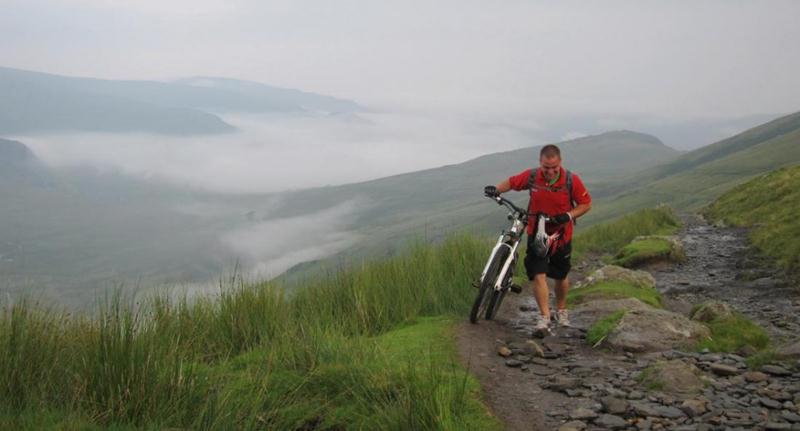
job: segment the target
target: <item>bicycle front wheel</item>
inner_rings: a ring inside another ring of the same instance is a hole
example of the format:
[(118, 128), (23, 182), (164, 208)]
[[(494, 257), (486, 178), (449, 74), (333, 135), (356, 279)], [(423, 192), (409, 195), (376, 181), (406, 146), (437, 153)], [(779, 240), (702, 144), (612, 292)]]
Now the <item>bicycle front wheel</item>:
[(496, 292), (494, 286), (500, 271), (508, 253), (508, 249), (501, 248), (494, 256), (481, 283), (477, 297), (473, 303), (470, 315), (470, 322), (477, 323), (480, 315), (486, 315), (490, 302), (494, 302), (493, 297)]

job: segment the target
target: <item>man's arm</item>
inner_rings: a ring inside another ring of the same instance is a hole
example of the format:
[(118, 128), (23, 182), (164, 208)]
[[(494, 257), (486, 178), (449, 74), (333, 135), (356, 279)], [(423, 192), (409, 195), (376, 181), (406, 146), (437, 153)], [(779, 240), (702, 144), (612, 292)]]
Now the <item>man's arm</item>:
[(510, 180), (506, 179), (496, 185), (496, 190), (498, 194), (504, 193), (511, 190)]
[(587, 203), (589, 204), (580, 204), (568, 212), (572, 219), (574, 220), (588, 212), (591, 208), (591, 203)]

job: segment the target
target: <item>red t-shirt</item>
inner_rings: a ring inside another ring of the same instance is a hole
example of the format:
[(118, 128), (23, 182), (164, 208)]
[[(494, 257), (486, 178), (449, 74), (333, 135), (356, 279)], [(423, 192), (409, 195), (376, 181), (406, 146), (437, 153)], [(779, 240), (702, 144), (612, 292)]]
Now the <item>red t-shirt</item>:
[[(532, 198), (529, 203), (528, 210), (531, 214), (543, 213), (549, 216), (554, 216), (570, 211), (572, 207), (569, 201), (569, 194), (566, 188), (566, 171), (562, 166), (559, 179), (556, 183), (550, 186), (544, 176), (543, 171), (539, 170), (535, 180), (536, 185), (562, 190), (554, 191), (539, 189), (533, 189)], [(591, 198), (580, 177), (572, 172), (572, 198), (579, 204), (591, 204)], [(527, 190), (531, 168), (509, 178), (511, 188), (516, 191)], [(572, 239), (573, 223), (569, 222), (563, 226), (564, 232), (556, 247), (559, 247), (567, 243)], [(527, 229), (529, 236), (534, 234), (536, 220), (531, 216)], [(545, 227), (549, 235), (562, 227), (555, 224), (549, 225)]]

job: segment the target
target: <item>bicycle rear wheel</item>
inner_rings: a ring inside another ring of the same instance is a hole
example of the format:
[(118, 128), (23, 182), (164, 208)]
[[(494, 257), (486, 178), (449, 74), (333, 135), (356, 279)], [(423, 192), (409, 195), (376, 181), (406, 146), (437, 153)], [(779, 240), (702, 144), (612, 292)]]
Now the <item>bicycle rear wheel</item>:
[(480, 286), (478, 294), (472, 306), (470, 313), (470, 322), (476, 323), (481, 315), (486, 315), (490, 302), (497, 302), (492, 301), (495, 293), (494, 286), (503, 263), (508, 255), (508, 251), (504, 246), (494, 255)]

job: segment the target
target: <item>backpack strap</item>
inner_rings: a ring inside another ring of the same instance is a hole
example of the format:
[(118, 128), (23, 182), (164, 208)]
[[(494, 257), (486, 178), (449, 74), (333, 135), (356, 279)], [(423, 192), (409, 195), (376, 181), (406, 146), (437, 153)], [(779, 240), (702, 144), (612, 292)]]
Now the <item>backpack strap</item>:
[(529, 177), (527, 185), (527, 187), (531, 192), (532, 193), (534, 189), (535, 181), (535, 179), (538, 174), (539, 168), (531, 168)]
[[(566, 181), (566, 185), (562, 188), (557, 189), (562, 191), (565, 187), (568, 194), (571, 209), (576, 207), (577, 203), (573, 197), (573, 175), (571, 171), (565, 168)], [(535, 180), (538, 174), (539, 168), (531, 168), (531, 170), (528, 181), (527, 187), (530, 191), (530, 196), (531, 202), (533, 198), (533, 194), (534, 190), (538, 188), (542, 188), (542, 186), (535, 186)], [(556, 191), (551, 188), (544, 188), (545, 190)], [(575, 223), (574, 219), (572, 223)]]
[(577, 202), (573, 199), (573, 189), (572, 191), (573, 183), (573, 176), (571, 171), (570, 170), (566, 170), (566, 187), (568, 192), (570, 205), (571, 205), (571, 208), (575, 208), (577, 206)]

